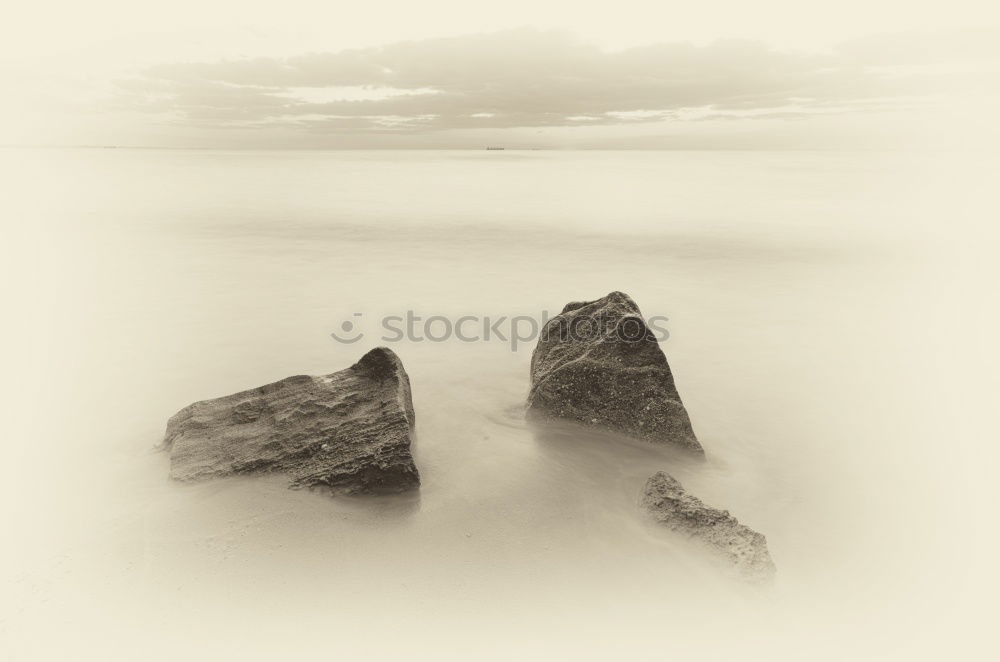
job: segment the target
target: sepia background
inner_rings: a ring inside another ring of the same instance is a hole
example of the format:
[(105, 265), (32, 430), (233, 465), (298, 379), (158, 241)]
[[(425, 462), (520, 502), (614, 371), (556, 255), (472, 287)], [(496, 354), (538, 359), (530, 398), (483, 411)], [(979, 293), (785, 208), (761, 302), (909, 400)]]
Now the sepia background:
[[(958, 0), (944, 7), (897, 2), (618, 3), (591, 7), (562, 2), (460, 3), (43, 3), (13, 9), (0, 38), (0, 219), (3, 235), (3, 539), (0, 644), (5, 659), (271, 659), (303, 655), (431, 659), (991, 659), (996, 537), (996, 221), (1000, 24), (989, 3)], [(347, 367), (378, 341), (381, 315), (535, 315), (614, 290), (629, 292), (646, 314), (670, 318), (664, 348), (708, 460), (697, 465), (643, 444), (542, 443), (523, 424), (531, 345), (512, 352), (507, 342), (395, 343), (413, 384), (421, 494), (406, 499), (332, 499), (265, 476), (181, 486), (168, 481), (168, 458), (156, 449), (168, 417), (187, 404), (298, 374), (324, 374)], [(765, 534), (779, 572), (773, 587), (743, 587), (689, 548), (642, 525), (635, 508), (641, 485), (656, 470), (669, 470), (693, 493)], [(368, 324), (363, 342), (344, 346), (329, 336), (356, 313)]]

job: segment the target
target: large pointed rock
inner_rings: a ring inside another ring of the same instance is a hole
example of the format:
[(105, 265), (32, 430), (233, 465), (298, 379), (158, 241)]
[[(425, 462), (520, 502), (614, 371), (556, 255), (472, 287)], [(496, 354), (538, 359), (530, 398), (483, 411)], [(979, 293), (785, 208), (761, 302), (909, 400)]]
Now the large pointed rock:
[(656, 522), (672, 530), (694, 539), (729, 561), (744, 578), (753, 581), (767, 581), (775, 574), (775, 567), (767, 548), (765, 536), (740, 523), (726, 511), (710, 507), (694, 496), (688, 494), (677, 480), (663, 472), (657, 472), (646, 482), (640, 505)]
[(413, 489), (419, 486), (419, 476), (411, 452), (414, 417), (409, 380), (400, 359), (388, 348), (373, 349), (350, 368), (324, 376), (296, 376), (228, 396), (197, 402), (183, 409), (169, 420), (163, 445), (170, 453), (172, 478), (187, 481), (254, 472), (282, 472), (289, 475), (292, 487), (324, 486), (345, 493), (391, 493)]
[(662, 351), (634, 301), (622, 292), (614, 292), (596, 301), (570, 303), (544, 327), (531, 359), (531, 386), (527, 403), (527, 416), (533, 420), (559, 419), (610, 430), (652, 442), (673, 444), (702, 453), (702, 449), (674, 384), (673, 376)]

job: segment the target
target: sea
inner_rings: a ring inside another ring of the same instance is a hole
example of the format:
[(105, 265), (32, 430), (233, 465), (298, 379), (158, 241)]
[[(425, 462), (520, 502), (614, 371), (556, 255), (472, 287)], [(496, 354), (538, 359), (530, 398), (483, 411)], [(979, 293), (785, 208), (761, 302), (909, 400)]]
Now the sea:
[[(1, 150), (4, 320), (4, 601), (0, 637), (14, 660), (72, 647), (109, 659), (412, 659), (505, 660), (940, 659), (972, 628), (987, 625), (988, 610), (974, 610), (995, 570), (995, 388), (997, 160), (986, 155), (895, 151), (293, 151), (53, 148)], [(320, 375), (344, 369), (377, 345), (399, 354), (411, 379), (416, 416), (415, 457), (423, 481), (418, 495), (362, 499), (289, 489), (281, 476), (242, 477), (187, 485), (169, 480), (169, 456), (158, 449), (167, 419), (185, 405), (300, 374)], [(595, 438), (540, 440), (523, 418), (537, 324), (569, 303), (623, 291), (665, 330), (660, 341), (706, 456), (700, 463), (658, 446)], [(772, 585), (748, 586), (691, 542), (647, 523), (636, 505), (645, 479), (662, 469), (695, 495), (765, 535), (778, 572)]]

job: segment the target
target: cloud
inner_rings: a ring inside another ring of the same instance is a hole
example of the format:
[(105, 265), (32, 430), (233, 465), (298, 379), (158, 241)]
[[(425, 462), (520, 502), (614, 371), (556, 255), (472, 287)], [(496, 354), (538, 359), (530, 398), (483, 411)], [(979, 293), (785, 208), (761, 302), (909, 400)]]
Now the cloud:
[[(179, 123), (208, 127), (285, 127), (314, 132), (417, 132), (446, 129), (532, 127), (623, 124), (716, 117), (794, 117), (883, 107), (924, 95), (935, 74), (919, 70), (928, 60), (914, 37), (855, 41), (827, 54), (785, 53), (754, 41), (722, 41), (703, 46), (672, 42), (609, 52), (566, 33), (523, 29), (486, 34), (403, 42), (378, 47), (286, 57), (159, 65), (119, 84), (118, 106), (163, 114)], [(958, 50), (981, 59), (992, 42), (980, 35), (975, 40), (935, 39), (935, 62)]]
[(945, 30), (934, 32), (908, 32), (874, 35), (842, 43), (835, 49), (839, 55), (867, 65), (936, 65), (960, 63), (980, 63), (989, 62), (995, 64), (1000, 60), (1000, 32), (996, 28), (976, 28)]

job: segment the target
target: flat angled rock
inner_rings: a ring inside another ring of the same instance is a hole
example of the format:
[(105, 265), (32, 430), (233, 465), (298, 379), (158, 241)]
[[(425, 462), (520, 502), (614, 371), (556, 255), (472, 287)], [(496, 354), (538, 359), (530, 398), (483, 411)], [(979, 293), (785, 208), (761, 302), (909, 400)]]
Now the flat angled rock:
[(703, 452), (676, 388), (670, 368), (662, 351), (634, 301), (625, 293), (613, 292), (597, 301), (570, 303), (544, 327), (531, 359), (531, 387), (527, 402), (527, 416), (534, 420), (557, 419), (603, 428), (655, 443), (674, 444), (699, 453)]
[(409, 380), (400, 359), (388, 348), (374, 348), (348, 369), (322, 376), (293, 376), (277, 382), (224, 397), (197, 402), (179, 411), (169, 420), (163, 445), (170, 453), (172, 478), (185, 481), (259, 472), (282, 472), (289, 475), (292, 487), (329, 487), (339, 492), (356, 494), (401, 492), (419, 487), (419, 475), (411, 453), (414, 416)]
[(767, 548), (765, 537), (739, 522), (726, 511), (713, 508), (686, 492), (678, 481), (664, 472), (658, 472), (647, 481), (640, 504), (654, 520), (672, 530), (694, 538), (730, 561), (744, 578), (760, 582), (769, 580), (775, 574), (775, 567)]

